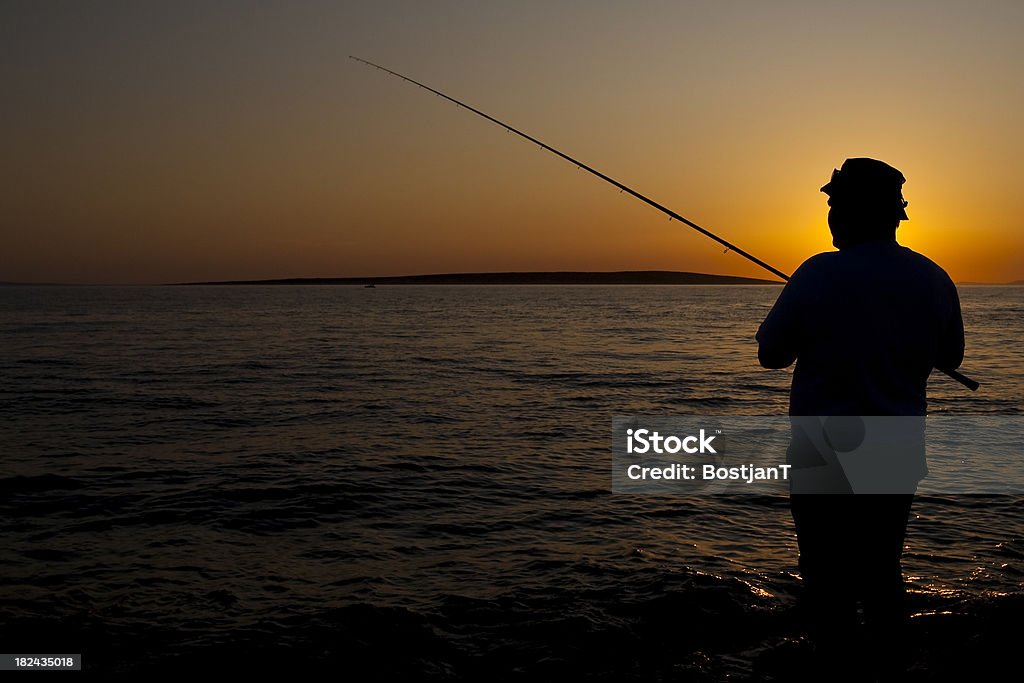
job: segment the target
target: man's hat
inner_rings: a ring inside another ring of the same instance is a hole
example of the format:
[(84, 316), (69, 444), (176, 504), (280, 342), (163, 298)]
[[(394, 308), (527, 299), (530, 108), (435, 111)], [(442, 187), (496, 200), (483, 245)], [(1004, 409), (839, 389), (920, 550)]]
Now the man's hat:
[(852, 158), (846, 160), (840, 169), (834, 169), (830, 181), (820, 189), (831, 198), (849, 199), (862, 203), (883, 207), (891, 205), (900, 220), (909, 220), (905, 210), (908, 202), (903, 199), (901, 189), (906, 179), (900, 171), (881, 161), (869, 158)]

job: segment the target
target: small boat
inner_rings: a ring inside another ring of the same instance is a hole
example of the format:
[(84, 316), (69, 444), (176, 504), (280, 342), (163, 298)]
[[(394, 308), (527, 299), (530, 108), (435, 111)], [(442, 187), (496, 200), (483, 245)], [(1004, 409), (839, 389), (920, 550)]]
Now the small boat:
[(369, 284), (364, 285), (364, 288), (375, 288), (375, 284), (371, 283)]

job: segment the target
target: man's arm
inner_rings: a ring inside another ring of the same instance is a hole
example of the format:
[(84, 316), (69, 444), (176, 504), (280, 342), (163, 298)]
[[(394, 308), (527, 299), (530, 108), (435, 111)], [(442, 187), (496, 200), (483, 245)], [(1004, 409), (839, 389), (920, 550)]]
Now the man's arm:
[(758, 360), (763, 367), (771, 369), (779, 369), (787, 367), (795, 361), (798, 355), (799, 341), (798, 329), (799, 311), (797, 304), (794, 284), (792, 279), (783, 289), (773, 307), (759, 328), (756, 337), (759, 344), (758, 351)]
[(954, 284), (950, 281), (949, 285), (950, 295), (950, 308), (948, 322), (945, 326), (938, 346), (935, 365), (941, 369), (957, 369), (963, 361), (965, 348), (965, 340), (963, 319), (957, 290)]

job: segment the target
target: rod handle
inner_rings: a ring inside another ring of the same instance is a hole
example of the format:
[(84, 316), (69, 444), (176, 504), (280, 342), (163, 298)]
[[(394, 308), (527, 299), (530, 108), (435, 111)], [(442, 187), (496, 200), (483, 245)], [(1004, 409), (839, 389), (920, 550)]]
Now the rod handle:
[(980, 383), (966, 376), (954, 369), (937, 368), (942, 372), (963, 385), (972, 391), (977, 391), (980, 386)]

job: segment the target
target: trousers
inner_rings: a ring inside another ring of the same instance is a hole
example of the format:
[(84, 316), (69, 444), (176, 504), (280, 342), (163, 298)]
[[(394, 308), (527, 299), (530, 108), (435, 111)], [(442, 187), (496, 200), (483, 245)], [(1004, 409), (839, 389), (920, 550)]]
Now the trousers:
[(913, 494), (851, 494), (845, 495), (791, 494), (790, 506), (795, 525), (799, 549), (799, 567), (804, 586), (803, 602), (813, 638), (823, 648), (840, 652), (854, 646), (860, 637), (858, 605), (863, 609), (865, 635), (879, 657), (896, 656), (896, 651), (903, 646), (905, 625), (908, 617), (901, 559)]

